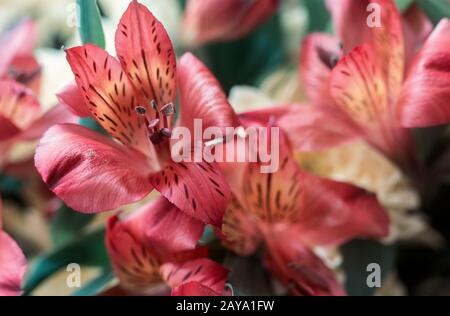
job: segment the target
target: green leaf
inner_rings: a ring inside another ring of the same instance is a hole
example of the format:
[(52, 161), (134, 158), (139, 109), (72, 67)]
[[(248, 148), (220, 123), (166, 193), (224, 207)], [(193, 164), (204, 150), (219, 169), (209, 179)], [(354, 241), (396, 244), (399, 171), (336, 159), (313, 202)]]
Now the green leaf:
[(427, 15), (434, 24), (436, 24), (443, 18), (450, 18), (450, 2), (447, 0), (416, 0), (416, 2)]
[(79, 16), (79, 24), (80, 22), (79, 30), (80, 36), (83, 44), (90, 43), (94, 44), (102, 48), (105, 48), (105, 39), (101, 21), (100, 16), (100, 12), (96, 0), (77, 0)]
[(115, 276), (112, 270), (110, 269), (105, 269), (102, 273), (101, 275), (91, 281), (85, 286), (73, 293), (73, 296), (94, 296), (99, 294), (100, 293), (105, 290), (105, 289), (110, 283), (114, 278)]
[(326, 7), (324, 0), (303, 0), (304, 5), (308, 13), (309, 21), (308, 32), (316, 32), (323, 31), (321, 32), (327, 31), (331, 29), (330, 17), (330, 13)]
[(34, 290), (38, 285), (54, 273), (72, 263), (76, 263), (82, 265), (101, 267), (105, 269), (110, 267), (109, 259), (105, 245), (105, 229), (103, 228), (91, 232), (82, 236), (78, 239), (56, 248), (36, 258), (30, 266), (26, 279), (23, 293), (28, 294)]
[(218, 79), (227, 93), (233, 85), (254, 85), (261, 76), (279, 66), (283, 60), (284, 52), (281, 29), (278, 15), (275, 15), (255, 31), (244, 38), (231, 42), (210, 44), (201, 48), (199, 55)]
[(92, 221), (94, 217), (94, 215), (80, 213), (73, 210), (65, 205), (62, 205), (57, 211), (51, 222), (50, 229), (52, 238), (55, 246), (60, 246), (80, 236), (80, 233), (82, 233), (84, 227)]
[(395, 1), (397, 5), (397, 6), (401, 12), (403, 12), (407, 10), (412, 4), (415, 1), (413, 0), (397, 0)]
[(348, 294), (352, 296), (369, 296), (374, 294), (375, 288), (369, 288), (367, 285), (367, 278), (372, 271), (366, 271), (369, 264), (374, 263), (379, 264), (381, 271), (381, 280), (383, 280), (392, 270), (394, 266), (395, 255), (395, 248), (392, 246), (387, 246), (375, 241), (365, 240), (355, 240), (343, 246), (341, 250), (344, 258), (343, 266), (346, 276), (345, 286)]

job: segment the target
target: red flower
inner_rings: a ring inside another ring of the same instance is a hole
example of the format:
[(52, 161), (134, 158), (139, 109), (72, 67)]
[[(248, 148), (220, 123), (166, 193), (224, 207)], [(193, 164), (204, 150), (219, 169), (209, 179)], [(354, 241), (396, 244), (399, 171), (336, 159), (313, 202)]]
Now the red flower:
[(190, 0), (187, 2), (182, 31), (184, 32), (188, 44), (199, 45), (215, 41), (228, 41), (237, 39), (246, 35), (273, 15), (276, 11), (280, 3), (280, 0), (260, 0), (256, 1), (238, 0), (229, 0), (225, 1), (219, 0)]
[(214, 294), (219, 295), (223, 293), (228, 271), (215, 262), (206, 259), (207, 249), (202, 247), (196, 247), (203, 231), (204, 224), (181, 212), (163, 197), (159, 197), (121, 221), (116, 215), (110, 219), (107, 228), (107, 246), (114, 270), (120, 281), (121, 287), (131, 293), (138, 294), (146, 294), (165, 293), (164, 288), (171, 287), (173, 295), (210, 295)]
[[(408, 172), (417, 168), (414, 146), (409, 130), (401, 127), (426, 126), (448, 122), (450, 118), (447, 101), (450, 96), (448, 85), (450, 78), (448, 70), (450, 22), (444, 19), (428, 38), (418, 54), (414, 54), (432, 29), (430, 24), (416, 6), (412, 6), (402, 18), (393, 0), (345, 1), (328, 1), (338, 37), (319, 33), (310, 35), (304, 40), (300, 61), (300, 72), (306, 92), (312, 102), (311, 106), (287, 108), (279, 124), (285, 126), (295, 147), (300, 150), (320, 150), (359, 138), (363, 138)], [(371, 3), (381, 6), (381, 17), (380, 26), (369, 26), (367, 7)]]
[[(170, 138), (175, 106), (177, 73), (174, 52), (169, 38), (163, 26), (148, 9), (136, 1), (132, 1), (122, 18), (116, 32), (116, 48), (120, 62), (103, 50), (93, 45), (85, 45), (67, 50), (67, 58), (75, 76), (78, 90), (72, 85), (58, 97), (75, 112), (84, 115), (89, 113), (117, 142), (80, 126), (69, 124), (55, 126), (46, 133), (37, 149), (35, 160), (38, 169), (47, 185), (72, 208), (87, 213), (110, 210), (125, 204), (140, 200), (155, 188), (171, 202), (187, 214), (205, 223), (219, 225), (229, 198), (229, 188), (215, 165), (206, 162), (192, 163), (176, 163), (171, 158)], [(180, 91), (182, 126), (192, 126), (194, 118), (202, 118), (204, 127), (217, 121), (226, 122), (228, 126), (234, 126), (234, 117), (226, 112), (232, 112), (224, 94), (215, 79), (201, 62), (188, 53), (180, 59), (178, 80)], [(224, 108), (224, 116), (218, 115), (215, 111), (219, 108)]]
[(9, 235), (2, 230), (2, 203), (0, 198), (0, 296), (13, 296), (22, 295), (21, 286), (27, 267), (25, 256), (19, 247)]

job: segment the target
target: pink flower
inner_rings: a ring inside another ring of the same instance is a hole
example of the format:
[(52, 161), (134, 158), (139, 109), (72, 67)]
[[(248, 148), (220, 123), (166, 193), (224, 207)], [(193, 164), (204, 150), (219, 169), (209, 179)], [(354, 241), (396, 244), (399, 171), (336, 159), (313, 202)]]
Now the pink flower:
[(73, 122), (76, 118), (67, 111), (64, 107), (56, 106), (46, 113), (42, 113), (37, 96), (39, 92), (41, 69), (33, 55), (33, 50), (35, 35), (35, 26), (32, 21), (26, 20), (2, 36), (0, 40), (0, 165), (7, 162), (7, 153), (17, 142), (33, 140), (40, 138), (47, 128), (54, 124), (64, 122)]
[[(111, 210), (125, 204), (140, 200), (155, 188), (172, 203), (187, 214), (205, 223), (220, 225), (224, 209), (228, 202), (229, 188), (215, 165), (206, 162), (194, 163), (176, 163), (171, 158), (170, 138), (176, 99), (177, 75), (175, 56), (170, 40), (163, 26), (146, 7), (133, 0), (119, 23), (115, 38), (118, 60), (93, 44), (67, 49), (67, 58), (74, 73), (78, 90), (73, 85), (59, 95), (60, 100), (82, 116), (88, 113), (116, 140), (98, 134), (81, 126), (71, 124), (57, 125), (46, 133), (38, 146), (35, 158), (36, 166), (44, 180), (53, 192), (75, 210), (88, 213)], [(233, 127), (235, 117), (218, 83), (202, 63), (190, 54), (186, 54), (180, 59), (178, 73), (178, 86), (180, 90), (181, 126), (192, 126), (194, 118), (202, 118), (204, 127), (220, 122)], [(217, 109), (224, 109), (218, 115)]]
[(25, 256), (19, 247), (9, 235), (2, 230), (2, 202), (0, 198), (0, 296), (17, 296), (22, 294), (21, 286), (27, 267)]
[(166, 293), (165, 289), (172, 288), (172, 295), (219, 295), (223, 293), (228, 271), (216, 263), (206, 258), (207, 248), (197, 247), (197, 243), (203, 232), (203, 223), (183, 213), (163, 197), (160, 197), (135, 212), (123, 220), (115, 216), (110, 219), (107, 228), (107, 246), (114, 270), (120, 281), (121, 287), (131, 294), (162, 294)]
[[(402, 18), (393, 0), (374, 0), (356, 1), (327, 1), (332, 14), (337, 36), (322, 34), (311, 34), (304, 40), (300, 61), (300, 72), (304, 87), (311, 102), (311, 106), (287, 108), (280, 123), (288, 129), (293, 145), (300, 150), (320, 150), (360, 138), (364, 139), (382, 152), (406, 171), (417, 170), (417, 165), (413, 141), (409, 130), (403, 127), (429, 126), (450, 121), (450, 113), (447, 102), (450, 92), (448, 85), (450, 76), (448, 71), (450, 22), (444, 19), (427, 39), (432, 27), (416, 6), (412, 6)], [(381, 5), (381, 19), (379, 27), (372, 27), (367, 24), (369, 3)], [(417, 48), (421, 46), (420, 52), (416, 54)]]
[(238, 0), (230, 0), (226, 1), (218, 0), (190, 0), (187, 2), (182, 31), (184, 32), (188, 44), (199, 45), (215, 41), (228, 41), (237, 39), (248, 34), (274, 14), (278, 8), (280, 0), (260, 0), (256, 1)]

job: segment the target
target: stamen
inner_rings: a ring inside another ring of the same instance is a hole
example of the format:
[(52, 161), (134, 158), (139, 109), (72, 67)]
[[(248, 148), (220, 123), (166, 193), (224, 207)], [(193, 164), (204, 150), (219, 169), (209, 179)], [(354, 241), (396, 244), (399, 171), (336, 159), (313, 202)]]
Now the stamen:
[(319, 58), (329, 69), (333, 69), (336, 65), (340, 58), (340, 56), (339, 55), (325, 49), (321, 47), (317, 47), (317, 51)]
[(168, 103), (161, 108), (160, 112), (165, 116), (170, 116), (174, 114), (175, 112), (175, 107), (173, 103)]
[(144, 116), (145, 115), (147, 111), (145, 107), (141, 106), (137, 106), (136, 105), (135, 110), (137, 113), (138, 114), (142, 116)]
[(161, 121), (158, 119), (154, 119), (150, 121), (148, 125), (148, 128), (151, 129), (155, 128), (159, 123)]
[(170, 130), (167, 128), (162, 128), (160, 131), (161, 135), (167, 138), (170, 138), (172, 134)]
[(155, 100), (151, 100), (150, 104), (152, 108), (156, 111), (157, 109), (157, 104)]

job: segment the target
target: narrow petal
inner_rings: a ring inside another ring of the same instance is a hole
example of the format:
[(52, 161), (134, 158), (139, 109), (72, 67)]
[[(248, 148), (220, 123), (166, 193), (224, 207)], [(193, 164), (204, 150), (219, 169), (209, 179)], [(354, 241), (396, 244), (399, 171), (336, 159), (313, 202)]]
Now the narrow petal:
[(266, 263), (269, 269), (292, 294), (303, 296), (338, 296), (345, 295), (345, 292), (334, 276), (332, 271), (307, 247), (302, 244), (295, 235), (286, 234), (270, 236), (269, 244), (266, 256)]
[(389, 220), (386, 212), (377, 200), (375, 195), (352, 185), (335, 181), (320, 178), (303, 171), (301, 175), (302, 183), (301, 203), (302, 205), (297, 221), (299, 226), (301, 239), (311, 245), (337, 245), (355, 238), (382, 238), (388, 236)]
[(380, 121), (386, 120), (390, 112), (386, 85), (380, 68), (373, 51), (368, 45), (363, 45), (356, 48), (349, 54), (342, 58), (333, 70), (331, 75), (330, 88), (331, 94), (337, 104), (343, 110), (355, 121), (363, 125), (372, 124), (376, 124)]
[(44, 181), (54, 193), (67, 203), (72, 208), (81, 212), (92, 213), (114, 209), (122, 205), (138, 201), (147, 195), (153, 188), (149, 180), (151, 172), (143, 155), (136, 151), (129, 150), (108, 138), (81, 126), (72, 124), (63, 124), (52, 127), (45, 133), (38, 146), (35, 157), (35, 164)]
[(30, 55), (34, 46), (36, 35), (36, 27), (34, 23), (29, 19), (25, 19), (12, 29), (3, 35), (0, 39), (0, 77), (3, 77), (7, 72), (10, 65), (16, 57), (27, 55)]
[(403, 13), (403, 24), (405, 39), (406, 54), (407, 70), (414, 57), (423, 45), (428, 37), (431, 33), (433, 29), (433, 25), (424, 12), (420, 8), (415, 2)]
[(234, 127), (239, 125), (238, 119), (227, 99), (227, 98), (215, 77), (211, 73), (203, 63), (190, 53), (185, 53), (180, 60), (178, 78), (181, 104), (180, 125), (189, 128), (192, 132), (194, 129), (194, 119), (201, 119), (203, 129), (210, 127), (216, 127), (224, 129), (227, 127)]
[[(402, 21), (401, 16), (393, 0), (362, 0), (358, 1), (348, 0), (338, 1), (328, 0), (327, 3), (332, 13), (334, 25), (338, 36), (342, 39), (344, 46), (344, 52), (348, 53), (358, 46), (363, 44), (370, 45), (374, 52), (382, 72), (383, 77), (388, 84), (387, 87), (390, 95), (395, 95), (399, 90), (403, 79), (405, 63), (405, 48)], [(376, 19), (377, 15), (381, 15), (379, 20)]]
[(119, 62), (103, 50), (91, 44), (72, 48), (67, 50), (67, 59), (75, 76), (78, 87), (82, 93), (86, 104), (89, 108), (93, 116), (102, 127), (115, 138), (125, 145), (134, 147), (146, 153), (149, 146), (149, 141), (147, 137), (147, 128), (145, 123), (138, 115), (135, 110), (141, 100), (136, 95), (133, 87), (125, 74), (122, 70)]
[(174, 51), (169, 37), (164, 27), (145, 6), (133, 0), (130, 4), (120, 20), (116, 34), (115, 40), (116, 50), (122, 65), (134, 86), (147, 98), (148, 106), (153, 99), (156, 103), (158, 111), (165, 105), (171, 103), (175, 104), (176, 94), (176, 64)]
[(90, 117), (91, 113), (89, 108), (86, 104), (85, 100), (81, 92), (75, 82), (66, 86), (61, 92), (57, 93), (57, 97), (60, 103), (68, 108), (72, 112), (76, 115), (80, 117)]
[(397, 106), (399, 119), (402, 126), (407, 127), (423, 127), (448, 123), (450, 120), (450, 106), (448, 101), (450, 98), (450, 20), (444, 19), (438, 25), (428, 39), (414, 60), (398, 100)]
[(221, 231), (219, 234), (225, 246), (241, 256), (247, 256), (255, 253), (262, 242), (262, 236), (258, 228), (256, 223), (252, 220), (248, 210), (243, 207), (236, 198), (233, 198), (225, 213), (223, 220)]
[(161, 266), (161, 273), (166, 283), (172, 288), (177, 288), (178, 286), (192, 282), (197, 282), (202, 286), (207, 288), (216, 293), (223, 293), (228, 274), (229, 271), (219, 264), (204, 258), (193, 260), (183, 263), (167, 263)]
[(164, 198), (159, 197), (121, 221), (116, 215), (110, 219), (107, 228), (107, 245), (115, 273), (119, 277), (122, 286), (135, 293), (142, 293), (151, 292), (152, 288), (163, 280), (159, 270), (161, 264), (171, 260), (183, 261), (207, 255), (203, 248), (197, 248), (197, 243), (203, 231), (203, 224), (187, 216)]
[(16, 126), (20, 130), (27, 128), (36, 118), (39, 114), (40, 110), (40, 106), (38, 101), (31, 90), (22, 85), (10, 80), (2, 80), (0, 83), (0, 91), (1, 95), (0, 102), (0, 116), (4, 119), (8, 119), (12, 125)]
[(324, 34), (314, 33), (307, 36), (303, 42), (301, 50), (299, 69), (303, 87), (312, 103), (319, 105), (332, 106), (334, 102), (329, 93), (329, 80), (331, 71), (342, 56), (341, 44), (338, 38), (330, 35)]
[(230, 197), (230, 189), (219, 169), (216, 163), (201, 162), (197, 163), (193, 162), (182, 162), (178, 163), (171, 161), (167, 165), (162, 171), (152, 177), (151, 181), (155, 188), (171, 202), (184, 212), (189, 215), (205, 223), (220, 226), (224, 212), (228, 204)]

